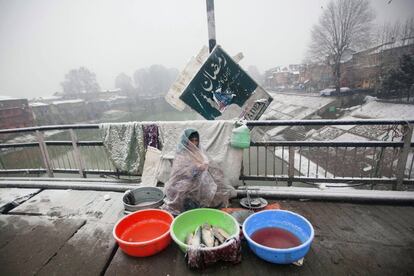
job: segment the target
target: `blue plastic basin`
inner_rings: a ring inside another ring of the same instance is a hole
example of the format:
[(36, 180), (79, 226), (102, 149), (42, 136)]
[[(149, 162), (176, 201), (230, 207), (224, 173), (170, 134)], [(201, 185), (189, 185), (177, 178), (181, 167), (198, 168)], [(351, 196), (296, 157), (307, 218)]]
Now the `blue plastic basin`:
[[(314, 230), (312, 225), (307, 219), (300, 215), (290, 211), (280, 210), (268, 210), (264, 211), (258, 212), (248, 217), (243, 224), (243, 233), (251, 250), (259, 257), (269, 262), (279, 264), (287, 264), (292, 263), (304, 257), (309, 250), (314, 237)], [(278, 249), (265, 246), (257, 243), (251, 239), (251, 235), (258, 230), (267, 227), (276, 227), (281, 228), (290, 232), (300, 239), (301, 243), (299, 246), (285, 249)]]

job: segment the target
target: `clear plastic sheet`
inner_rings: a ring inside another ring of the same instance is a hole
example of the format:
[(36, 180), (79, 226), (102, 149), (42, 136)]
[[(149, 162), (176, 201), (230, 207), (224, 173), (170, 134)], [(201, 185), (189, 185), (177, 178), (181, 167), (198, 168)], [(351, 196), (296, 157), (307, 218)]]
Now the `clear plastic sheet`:
[(165, 202), (162, 208), (176, 215), (184, 211), (196, 208), (205, 207), (214, 207), (212, 208), (227, 207), (229, 199), (234, 192), (234, 188), (223, 183), (224, 175), (220, 168), (210, 161), (206, 153), (203, 149), (201, 145), (197, 145), (190, 141), (190, 136), (194, 135), (198, 136), (198, 132), (194, 129), (185, 129), (178, 144), (174, 161), (170, 177), (165, 186)]

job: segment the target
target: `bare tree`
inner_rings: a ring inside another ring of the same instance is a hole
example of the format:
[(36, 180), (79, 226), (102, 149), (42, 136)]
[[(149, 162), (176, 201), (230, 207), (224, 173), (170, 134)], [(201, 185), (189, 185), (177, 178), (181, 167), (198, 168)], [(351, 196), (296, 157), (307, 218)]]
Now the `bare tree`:
[(408, 39), (414, 37), (414, 18), (409, 18), (411, 19), (407, 19), (404, 25), (402, 26), (401, 31), (401, 39), (404, 39), (403, 44), (408, 43)]
[(79, 94), (83, 93), (96, 92), (100, 91), (100, 87), (97, 82), (95, 73), (91, 72), (86, 67), (81, 67), (78, 69), (73, 69), (65, 75), (65, 80), (61, 84), (64, 94)]
[(120, 73), (115, 79), (115, 88), (118, 88), (125, 92), (130, 93), (134, 91), (134, 87), (133, 86), (131, 77), (125, 74), (126, 73)]
[(135, 86), (139, 93), (143, 94), (156, 96), (163, 95), (167, 92), (172, 83), (173, 83), (179, 72), (176, 68), (167, 68), (162, 65), (152, 65), (148, 68), (142, 68), (135, 71), (133, 75), (133, 78), (135, 82)]
[(374, 45), (372, 46), (377, 46), (388, 43), (393, 42), (399, 39), (400, 39), (402, 26), (399, 20), (398, 20), (393, 23), (387, 22), (377, 27), (377, 29), (375, 32), (375, 36), (373, 41)]
[(368, 0), (333, 0), (328, 3), (326, 8), (319, 19), (319, 23), (314, 26), (311, 33), (311, 37), (310, 54), (313, 59), (319, 60), (323, 59), (331, 65), (335, 82), (336, 89), (339, 94), (340, 84), (341, 70), (340, 66), (341, 60), (345, 52), (351, 49), (356, 50), (364, 48), (370, 42), (372, 23), (375, 16), (371, 8)]
[(414, 37), (414, 18), (411, 18), (402, 23), (398, 20), (392, 23), (390, 22), (383, 23), (383, 24), (376, 27), (375, 35), (375, 39), (373, 41), (373, 46), (378, 46), (384, 44), (400, 41), (402, 45), (409, 43), (409, 39)]

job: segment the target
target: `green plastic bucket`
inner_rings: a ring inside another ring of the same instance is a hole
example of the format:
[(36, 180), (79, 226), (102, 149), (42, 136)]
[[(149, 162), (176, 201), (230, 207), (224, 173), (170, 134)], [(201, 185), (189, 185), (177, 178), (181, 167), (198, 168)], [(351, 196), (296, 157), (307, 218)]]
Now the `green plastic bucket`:
[[(220, 227), (228, 233), (232, 237), (239, 237), (240, 233), (240, 228), (238, 223), (235, 218), (228, 214), (222, 211), (214, 209), (204, 208), (194, 209), (183, 213), (176, 217), (171, 225), (170, 229), (170, 233), (172, 238), (177, 244), (183, 252), (186, 252), (188, 246), (185, 243), (186, 236), (190, 233), (194, 232), (197, 227), (205, 223), (209, 223), (211, 225)], [(213, 248), (217, 249), (227, 246), (226, 242), (219, 246)], [(201, 248), (201, 250), (211, 250), (212, 248)]]

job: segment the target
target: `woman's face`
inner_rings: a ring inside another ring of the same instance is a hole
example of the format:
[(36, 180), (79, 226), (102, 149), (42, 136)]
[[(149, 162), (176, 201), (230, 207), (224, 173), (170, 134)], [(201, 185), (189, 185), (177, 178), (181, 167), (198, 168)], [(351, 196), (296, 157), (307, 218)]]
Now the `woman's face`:
[(189, 140), (191, 143), (197, 147), (198, 147), (199, 143), (199, 139), (195, 137), (191, 138)]

